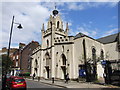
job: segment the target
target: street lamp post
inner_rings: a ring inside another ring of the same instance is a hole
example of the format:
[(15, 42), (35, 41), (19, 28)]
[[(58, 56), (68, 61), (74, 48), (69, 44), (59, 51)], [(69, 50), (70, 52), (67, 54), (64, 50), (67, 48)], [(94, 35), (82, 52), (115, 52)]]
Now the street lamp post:
[(20, 25), (16, 28), (22, 29), (22, 28), (21, 24), (17, 23), (14, 22), (14, 15), (13, 17), (11, 27), (10, 36), (9, 41), (8, 52), (7, 56), (9, 59), (10, 48), (11, 42), (12, 32), (13, 28), (13, 24), (18, 24)]
[(9, 42), (7, 55), (7, 60), (5, 70), (5, 75), (2, 85), (3, 90), (5, 89), (6, 81), (6, 77), (7, 79), (6, 74), (7, 76), (8, 63), (10, 51), (11, 40), (13, 27), (13, 24), (18, 24), (18, 27), (16, 28), (22, 29), (22, 28), (21, 24), (17, 23), (14, 22), (14, 17), (13, 15), (12, 21), (10, 33)]

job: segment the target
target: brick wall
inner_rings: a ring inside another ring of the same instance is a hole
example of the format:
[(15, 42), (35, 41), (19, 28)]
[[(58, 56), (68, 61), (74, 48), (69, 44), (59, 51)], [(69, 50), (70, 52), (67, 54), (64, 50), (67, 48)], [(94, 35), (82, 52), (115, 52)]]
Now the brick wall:
[(34, 41), (31, 42), (23, 48), (22, 52), (21, 53), (21, 67), (22, 73), (31, 72), (31, 56), (32, 52), (35, 48), (39, 46), (39, 43)]

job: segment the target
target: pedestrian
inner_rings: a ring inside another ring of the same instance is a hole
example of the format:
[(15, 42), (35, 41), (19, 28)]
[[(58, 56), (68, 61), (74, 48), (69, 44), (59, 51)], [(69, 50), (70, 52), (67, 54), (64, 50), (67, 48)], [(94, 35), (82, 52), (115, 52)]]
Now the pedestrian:
[(33, 75), (33, 81), (35, 77), (35, 72)]
[(71, 79), (69, 79), (69, 74), (67, 72), (65, 79), (66, 79), (65, 83), (69, 83), (67, 82)]
[(54, 83), (54, 77), (52, 77), (52, 83)]
[(108, 84), (108, 82), (106, 73), (103, 73), (104, 80), (105, 84)]

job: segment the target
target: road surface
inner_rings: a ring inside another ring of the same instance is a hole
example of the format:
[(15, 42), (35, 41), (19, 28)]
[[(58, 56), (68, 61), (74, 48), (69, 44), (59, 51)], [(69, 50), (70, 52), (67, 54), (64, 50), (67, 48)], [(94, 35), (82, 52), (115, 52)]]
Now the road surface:
[(59, 88), (61, 87), (51, 85), (45, 84), (37, 81), (27, 80), (26, 79), (27, 87), (28, 88)]

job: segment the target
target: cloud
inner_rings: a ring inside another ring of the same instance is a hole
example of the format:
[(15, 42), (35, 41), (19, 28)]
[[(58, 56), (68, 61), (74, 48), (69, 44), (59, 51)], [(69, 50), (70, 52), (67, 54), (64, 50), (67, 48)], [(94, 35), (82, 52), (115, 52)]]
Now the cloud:
[(93, 38), (96, 38), (98, 36), (98, 32), (99, 30), (94, 26), (93, 28), (94, 22), (92, 21), (87, 22), (89, 23), (83, 23), (79, 26), (78, 26), (77, 30), (81, 31), (80, 32)]
[[(114, 7), (119, 3), (117, 2), (91, 2), (88, 0), (88, 2), (79, 2), (81, 3), (75, 2), (72, 3), (68, 2), (67, 5), (68, 9), (71, 10), (83, 10), (91, 8), (95, 8), (103, 6), (110, 7)], [(101, 1), (103, 0), (99, 0)], [(107, 1), (108, 0), (106, 0), (106, 1)]]
[(47, 18), (48, 19), (50, 14), (50, 10), (47, 8), (43, 6), (38, 3), (15, 3), (17, 2), (13, 3), (14, 2), (10, 3), (2, 3), (2, 16), (3, 14), (2, 20), (2, 24), (1, 22), (2, 28), (2, 39), (0, 43), (1, 44), (2, 42), (2, 46), (8, 46), (8, 42), (10, 30), (12, 17), (14, 14), (15, 18), (15, 22), (17, 23), (21, 23), (23, 25), (23, 29), (21, 30), (20, 30), (16, 28), (17, 26), (18, 25), (14, 24), (12, 37), (12, 47), (15, 43), (16, 44), (20, 42), (23, 42), (28, 43), (32, 40), (38, 41), (40, 42), (41, 37), (41, 33), (40, 33), (41, 31), (42, 23), (47, 22)]
[[(0, 47), (6, 46), (7, 48), (8, 44), (9, 36), (11, 24), (13, 15), (15, 16), (15, 23), (20, 23), (21, 23), (23, 27), (23, 29), (19, 30), (18, 28), (17, 30), (17, 25), (15, 24), (13, 26), (12, 39), (11, 43), (11, 47), (17, 47), (20, 42), (27, 44), (28, 43), (33, 40), (38, 41), (40, 44), (41, 42), (41, 30), (43, 22), (45, 25), (45, 30), (47, 27), (47, 22), (50, 15), (53, 9), (54, 5), (55, 4), (51, 2), (51, 4), (49, 3), (31, 2), (27, 3), (19, 2), (20, 3), (16, 2), (4, 2), (6, 3), (2, 3), (2, 11), (1, 9), (3, 17), (2, 18), (2, 23), (1, 21), (0, 25), (2, 25), (2, 39), (0, 41), (0, 45), (3, 45), (1, 46)], [(72, 24), (72, 23), (69, 19), (69, 21), (64, 20), (66, 19), (62, 19), (64, 24), (64, 30), (66, 27), (66, 23), (69, 22), (69, 26), (73, 25)], [(65, 4), (63, 3), (57, 3), (57, 5), (62, 6)]]
[(112, 27), (117, 27), (117, 25), (112, 24), (107, 27), (114, 28)]
[[(22, 3), (22, 0), (19, 0), (19, 3), (16, 2), (16, 0), (13, 0), (13, 2), (3, 2), (2, 5), (0, 4), (2, 7), (0, 10), (2, 14), (2, 16), (0, 15), (2, 18), (2, 22), (0, 22), (0, 25), (2, 25), (2, 32), (1, 31), (0, 33), (2, 33), (2, 38), (0, 41), (0, 45), (3, 44), (0, 47), (4, 46), (8, 46), (8, 42), (10, 30), (12, 18), (13, 15), (15, 15), (15, 22), (21, 23), (23, 25), (23, 29), (22, 30), (16, 29), (17, 25), (14, 24), (13, 32), (12, 37), (12, 46), (16, 47), (17, 46), (19, 42), (23, 42), (27, 44), (28, 43), (32, 40), (33, 40), (41, 42), (41, 29), (43, 22), (45, 25), (45, 29), (47, 26), (47, 21), (54, 7), (54, 3), (50, 2), (52, 3), (42, 2), (43, 3), (37, 2), (29, 2), (25, 3), (24, 0)], [(97, 7), (103, 4), (97, 3), (93, 3), (91, 4), (89, 0), (84, 0), (89, 2), (85, 3), (79, 3), (79, 4), (74, 1), (73, 3), (59, 2), (55, 1), (57, 2), (57, 6), (60, 6), (67, 5), (65, 6), (71, 10), (84, 10), (88, 8), (95, 7)], [(82, 32), (87, 35), (94, 37), (97, 35), (97, 29), (93, 28), (92, 30), (90, 25), (94, 23), (91, 21), (86, 25), (84, 22), (83, 25), (81, 27), (77, 28), (77, 30), (70, 29), (70, 35), (75, 35), (80, 32)], [(63, 19), (64, 27), (65, 30), (66, 26), (66, 22), (70, 22), (69, 23), (70, 28), (72, 24), (73, 24), (71, 20), (67, 21), (67, 20), (63, 18), (62, 21)], [(64, 17), (64, 13), (61, 12), (63, 16), (61, 17)], [(114, 2), (114, 6), (115, 4), (117, 2)], [(107, 1), (109, 0), (105, 0)]]
[(73, 10), (83, 10), (85, 8), (83, 4), (79, 4), (79, 5), (76, 3), (68, 3), (68, 9)]
[(118, 28), (113, 28), (115, 29), (112, 29), (104, 33), (106, 34), (102, 35), (105, 36), (113, 34), (118, 32)]
[(117, 16), (113, 16), (112, 19), (117, 19)]
[(76, 30), (72, 30), (71, 28), (69, 34), (73, 36), (74, 36), (79, 33), (81, 32), (82, 33), (93, 38), (96, 38), (97, 34), (98, 34), (96, 30), (91, 30), (83, 27), (80, 27)]
[[(98, 33), (98, 29), (97, 28), (93, 28), (91, 27), (91, 23), (86, 23), (88, 24), (84, 23), (83, 23), (79, 26), (78, 26), (76, 30), (70, 29), (70, 30), (69, 34), (74, 36), (80, 32), (93, 38), (96, 38), (98, 34), (97, 31)], [(90, 22), (94, 23), (91, 21), (90, 21)]]
[(87, 28), (83, 27), (79, 27), (78, 30), (82, 33), (84, 34), (92, 37), (95, 38), (97, 34), (97, 29), (93, 29), (95, 30), (85, 27)]
[(120, 0), (3, 0), (0, 2), (118, 2)]
[(74, 36), (80, 32), (81, 31), (77, 30), (70, 29), (69, 31), (69, 35), (72, 36)]
[(89, 20), (89, 24), (92, 24), (94, 22), (90, 21)]

